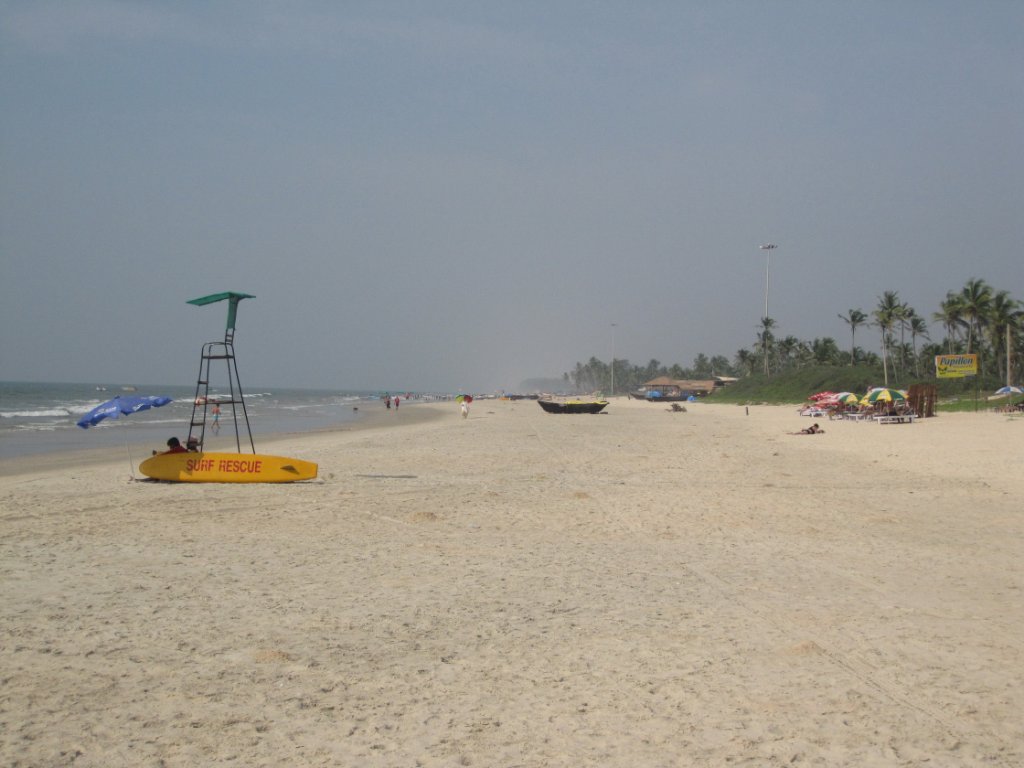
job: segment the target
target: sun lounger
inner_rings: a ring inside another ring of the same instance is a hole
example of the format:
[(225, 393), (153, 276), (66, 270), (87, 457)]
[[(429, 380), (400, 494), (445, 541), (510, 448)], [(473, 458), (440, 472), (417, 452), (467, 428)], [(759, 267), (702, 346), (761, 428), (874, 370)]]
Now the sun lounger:
[(917, 418), (915, 414), (897, 414), (893, 415), (885, 415), (873, 417), (878, 424), (892, 424), (913, 423), (914, 419)]
[(799, 411), (799, 415), (815, 418), (823, 417), (827, 415), (826, 411), (822, 409), (813, 407), (808, 407)]

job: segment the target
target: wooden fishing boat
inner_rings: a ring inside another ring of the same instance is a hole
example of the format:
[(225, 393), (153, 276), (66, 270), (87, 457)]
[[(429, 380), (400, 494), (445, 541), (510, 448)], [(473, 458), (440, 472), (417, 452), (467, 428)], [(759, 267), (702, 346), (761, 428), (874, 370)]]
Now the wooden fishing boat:
[(604, 400), (571, 400), (559, 401), (542, 399), (538, 399), (538, 403), (543, 410), (549, 413), (592, 414), (596, 414), (600, 412), (608, 405), (608, 401)]

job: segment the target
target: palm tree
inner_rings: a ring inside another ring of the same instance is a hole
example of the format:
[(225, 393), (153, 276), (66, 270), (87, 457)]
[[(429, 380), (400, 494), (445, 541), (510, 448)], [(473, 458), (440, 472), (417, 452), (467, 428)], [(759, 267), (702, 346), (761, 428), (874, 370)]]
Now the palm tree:
[(595, 391), (603, 388), (605, 382), (609, 380), (610, 376), (610, 367), (605, 363), (592, 356), (584, 368), (584, 391)]
[[(1024, 376), (1024, 302), (1011, 298), (1007, 291), (997, 291), (980, 279), (972, 278), (961, 290), (947, 292), (938, 312), (931, 314), (931, 320), (941, 324), (945, 330), (945, 339), (931, 343), (927, 321), (901, 300), (895, 291), (885, 291), (872, 312), (853, 309), (838, 317), (849, 326), (851, 334), (850, 363), (883, 367), (886, 385), (890, 385), (890, 368), (896, 382), (904, 375), (921, 375), (931, 356), (944, 353), (981, 353), (987, 359), (984, 372), (1007, 377), (1008, 382), (1019, 383)], [(666, 367), (654, 358), (645, 366), (632, 365), (626, 360), (614, 359), (616, 384), (629, 385), (664, 373), (678, 379), (727, 373), (751, 377), (762, 365), (766, 377), (785, 368), (792, 369), (817, 364), (842, 365), (846, 360), (832, 339), (824, 338), (807, 341), (791, 336), (775, 338), (776, 322), (766, 316), (757, 327), (757, 343), (736, 353), (734, 366), (724, 357), (698, 354), (690, 370), (676, 364)], [(605, 385), (611, 372), (609, 364), (592, 357), (587, 363), (579, 363), (562, 378), (576, 384), (580, 390), (598, 389)], [(881, 332), (881, 355), (856, 346), (856, 333), (860, 326), (877, 326)], [(900, 328), (900, 337), (894, 336), (897, 322)], [(909, 331), (911, 343), (904, 343)]]
[(898, 297), (898, 293), (894, 291), (885, 291), (879, 301), (879, 306), (873, 311), (874, 323), (881, 331), (882, 341), (882, 355), (884, 383), (888, 387), (888, 348), (891, 343), (891, 332), (896, 320), (897, 314), (901, 305)]
[(1008, 355), (1010, 362), (1009, 367), (1008, 378), (1018, 383), (1024, 382), (1024, 316), (1015, 323), (1015, 326), (1011, 329), (1010, 344), (1010, 352)]
[(954, 354), (957, 340), (957, 330), (965, 324), (962, 300), (960, 296), (949, 290), (940, 305), (940, 311), (933, 313), (933, 319), (943, 325), (946, 331), (947, 353)]
[(811, 344), (811, 349), (814, 363), (832, 365), (838, 363), (840, 358), (840, 352), (835, 340), (830, 337), (825, 337), (820, 339), (815, 337)]
[(712, 376), (732, 376), (733, 372), (732, 367), (727, 358), (721, 355), (715, 355), (710, 359)]
[(747, 349), (741, 349), (736, 352), (735, 361), (736, 368), (743, 372), (748, 376), (752, 376), (756, 360), (756, 355)]
[(894, 309), (894, 319), (900, 330), (900, 343), (898, 348), (900, 352), (899, 359), (901, 373), (906, 365), (906, 353), (909, 349), (905, 343), (905, 333), (908, 328), (912, 318), (916, 316), (915, 310), (906, 303), (902, 302)]
[(780, 339), (776, 346), (778, 360), (777, 360), (779, 368), (789, 368), (799, 353), (801, 342), (797, 337), (790, 335)]
[(849, 309), (846, 316), (838, 315), (838, 317), (850, 326), (851, 334), (851, 366), (855, 365), (855, 334), (857, 327), (866, 324), (868, 319), (866, 314), (860, 309)]
[(915, 364), (915, 375), (920, 377), (920, 359), (917, 352), (916, 342), (918, 338), (929, 338), (929, 332), (927, 322), (921, 317), (915, 314), (910, 320), (909, 328), (912, 338), (913, 357)]
[(577, 391), (583, 391), (582, 383), (585, 375), (585, 369), (582, 363), (577, 362), (573, 372), (569, 374)]
[(649, 381), (657, 377), (661, 369), (661, 362), (652, 358), (647, 365), (641, 374), (644, 381)]
[(804, 340), (798, 340), (795, 349), (796, 367), (804, 367), (812, 364), (814, 360), (814, 355), (813, 344)]
[(764, 371), (766, 376), (770, 376), (769, 355), (769, 350), (774, 337), (770, 330), (775, 326), (775, 321), (769, 317), (763, 317), (761, 323), (762, 332), (759, 335), (763, 352)]
[(693, 376), (696, 378), (704, 379), (711, 375), (712, 368), (710, 359), (703, 353), (699, 353), (694, 360), (692, 368)]
[(971, 278), (965, 285), (960, 294), (963, 315), (968, 325), (967, 354), (971, 354), (973, 340), (976, 334), (980, 335), (981, 326), (988, 313), (992, 300), (992, 294), (991, 289), (984, 280)]
[(1021, 308), (1021, 303), (1010, 298), (1008, 291), (1002, 290), (992, 295), (990, 304), (988, 309), (986, 323), (989, 329), (993, 353), (996, 357), (997, 369), (1001, 381), (1004, 377), (1004, 372), (1009, 373), (1004, 367), (1004, 358), (1008, 361), (1007, 344), (1008, 332), (1020, 327), (1024, 312)]

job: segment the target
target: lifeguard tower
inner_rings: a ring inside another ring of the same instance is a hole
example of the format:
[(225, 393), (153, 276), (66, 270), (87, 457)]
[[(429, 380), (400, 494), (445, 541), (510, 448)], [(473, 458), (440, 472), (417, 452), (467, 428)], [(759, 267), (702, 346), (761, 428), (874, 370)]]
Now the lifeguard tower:
[[(140, 471), (151, 479), (176, 482), (258, 483), (287, 483), (316, 478), (319, 466), (315, 463), (294, 458), (256, 453), (237, 366), (233, 343), (238, 303), (252, 295), (234, 292), (225, 292), (194, 299), (187, 303), (199, 306), (224, 301), (228, 301), (228, 317), (223, 341), (208, 342), (203, 345), (187, 445), (189, 451), (157, 454), (140, 464)], [(211, 405), (229, 408), (236, 444), (236, 453), (210, 452), (204, 449)], [(228, 395), (210, 395), (211, 377), (215, 360), (226, 363)], [(243, 425), (252, 452), (243, 454), (241, 448)]]
[[(222, 414), (221, 421), (225, 420), (224, 410), (230, 407), (230, 416), (236, 439), (236, 450), (241, 453), (241, 434), (243, 424), (252, 453), (256, 453), (242, 388), (239, 377), (233, 343), (238, 305), (241, 300), (255, 297), (249, 294), (234, 292), (222, 292), (191, 300), (186, 303), (198, 306), (224, 301), (228, 301), (228, 312), (224, 340), (208, 342), (203, 345), (188, 439), (188, 443), (202, 449), (205, 441), (210, 408), (214, 405), (221, 406)], [(225, 360), (227, 371), (227, 383), (229, 394), (227, 400), (222, 396), (210, 397), (211, 368), (215, 361)]]

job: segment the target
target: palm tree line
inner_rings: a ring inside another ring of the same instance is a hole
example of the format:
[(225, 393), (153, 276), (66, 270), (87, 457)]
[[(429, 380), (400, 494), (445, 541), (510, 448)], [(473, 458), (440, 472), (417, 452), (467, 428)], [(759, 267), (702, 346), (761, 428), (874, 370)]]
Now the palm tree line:
[[(932, 340), (927, 319), (899, 297), (898, 291), (884, 291), (873, 310), (851, 309), (837, 316), (850, 328), (849, 347), (843, 348), (831, 337), (803, 340), (791, 336), (777, 337), (775, 319), (762, 317), (754, 344), (737, 351), (731, 361), (724, 356), (699, 354), (689, 368), (674, 364), (668, 367), (653, 359), (641, 367), (623, 359), (614, 359), (614, 380), (611, 365), (594, 357), (562, 375), (564, 382), (580, 391), (608, 390), (613, 379), (618, 392), (629, 391), (660, 375), (676, 379), (707, 379), (715, 376), (750, 377), (768, 371), (768, 375), (810, 366), (881, 366), (885, 385), (934, 376), (934, 357), (941, 354), (979, 354), (980, 374), (1019, 384), (1024, 382), (1024, 303), (974, 277), (960, 291), (949, 291), (930, 319), (941, 326), (945, 335), (941, 341)], [(866, 332), (870, 329), (877, 330), (877, 349), (867, 349), (857, 345), (858, 331)], [(1007, 343), (1010, 347), (1011, 370), (1007, 376)]]

